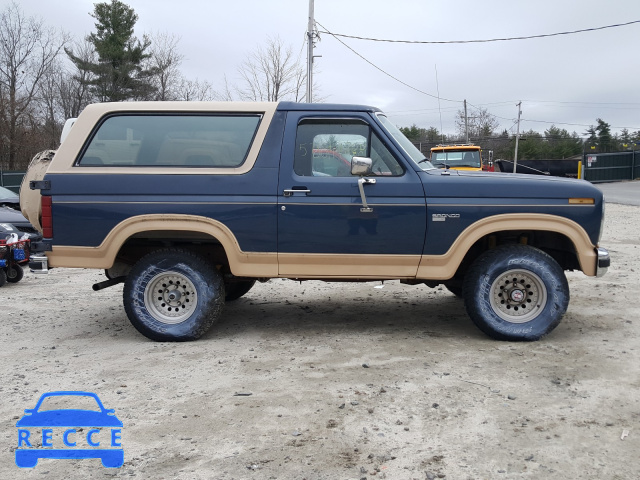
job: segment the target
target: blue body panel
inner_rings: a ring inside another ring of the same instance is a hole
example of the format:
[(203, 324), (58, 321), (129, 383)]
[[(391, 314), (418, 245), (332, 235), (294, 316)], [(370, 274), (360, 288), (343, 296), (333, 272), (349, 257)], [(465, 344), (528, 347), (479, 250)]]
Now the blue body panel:
[[(133, 216), (152, 214), (174, 214), (197, 215), (220, 221), (232, 231), (243, 251), (288, 253), (438, 255), (445, 254), (462, 231), (473, 223), (489, 216), (512, 213), (541, 213), (566, 217), (582, 225), (595, 246), (599, 236), (603, 198), (601, 192), (587, 182), (573, 180), (493, 173), (432, 170), (422, 171), (378, 122), (375, 108), (360, 106), (294, 104), (285, 102), (280, 104), (272, 121), (254, 167), (247, 173), (239, 175), (201, 174), (196, 167), (193, 174), (183, 175), (151, 173), (131, 173), (97, 174), (85, 167), (82, 174), (49, 174), (44, 178), (51, 181), (51, 189), (42, 193), (53, 196), (53, 245), (97, 247), (117, 224)], [(378, 176), (375, 183), (364, 187), (367, 200), (374, 212), (363, 212), (357, 177), (298, 176), (293, 169), (296, 133), (299, 121), (305, 117), (320, 118), (356, 118), (367, 122), (404, 169), (402, 176)], [(595, 198), (595, 205), (568, 205), (569, 197)], [(284, 196), (284, 189), (305, 188), (312, 192)], [(445, 221), (433, 222), (433, 214), (456, 214)]]
[[(277, 169), (263, 169), (255, 168), (245, 175), (182, 175), (178, 176), (150, 174), (86, 175), (56, 175), (52, 183), (54, 236), (56, 244), (75, 246), (98, 246), (117, 224), (133, 216), (149, 214), (174, 214), (199, 215), (217, 220), (228, 226), (234, 233), (242, 249), (246, 251), (276, 251), (276, 209), (275, 186), (277, 182)], [(250, 192), (250, 195), (238, 195), (238, 192)], [(74, 188), (80, 182), (83, 189)], [(61, 193), (74, 191), (74, 194)]]
[[(584, 228), (593, 244), (597, 244), (600, 227), (603, 197), (601, 192), (591, 184), (585, 181), (552, 177), (541, 177), (515, 174), (472, 172), (452, 172), (448, 175), (443, 175), (441, 170), (431, 170), (420, 174), (426, 193), (428, 208), (428, 220), (427, 235), (424, 254), (435, 255), (444, 254), (463, 230), (475, 222), (493, 215), (516, 213), (536, 213), (559, 216), (573, 220)], [(571, 205), (567, 202), (569, 197), (580, 198), (595, 198), (595, 204)], [(449, 218), (443, 222), (433, 222), (433, 214), (460, 214), (460, 218)]]

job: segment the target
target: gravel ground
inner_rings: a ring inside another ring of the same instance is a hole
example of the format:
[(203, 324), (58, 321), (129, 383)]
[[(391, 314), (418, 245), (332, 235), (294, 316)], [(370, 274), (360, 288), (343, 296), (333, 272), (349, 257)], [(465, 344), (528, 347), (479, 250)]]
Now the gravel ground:
[[(80, 478), (129, 477), (164, 479), (496, 479), (637, 479), (640, 471), (640, 397), (639, 240), (640, 207), (608, 204), (603, 245), (611, 250), (612, 266), (607, 275), (599, 279), (568, 273), (572, 299), (562, 323), (552, 334), (535, 344), (492, 341), (475, 328), (466, 315), (462, 302), (444, 289), (401, 285), (397, 282), (350, 284), (274, 280), (257, 286), (242, 299), (226, 305), (222, 320), (198, 342), (175, 344), (150, 342), (130, 326), (121, 304), (122, 286), (93, 293), (90, 285), (105, 278), (99, 271), (55, 269), (47, 276), (26, 275), (22, 282), (0, 288), (2, 298), (0, 396), (1, 431), (0, 478)], [(16, 420), (46, 391), (81, 390), (96, 392), (123, 422), (122, 437), (126, 464), (120, 469), (104, 469), (98, 460), (41, 460), (34, 469), (18, 469), (13, 461), (17, 440)]]

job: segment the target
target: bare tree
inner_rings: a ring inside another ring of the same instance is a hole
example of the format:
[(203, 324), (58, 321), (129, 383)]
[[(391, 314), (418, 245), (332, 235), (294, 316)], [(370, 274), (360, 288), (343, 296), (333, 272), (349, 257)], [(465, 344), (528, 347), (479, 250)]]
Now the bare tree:
[[(469, 137), (479, 139), (487, 138), (493, 135), (499, 126), (499, 122), (495, 116), (489, 113), (487, 109), (483, 108), (475, 108), (468, 117)], [(463, 110), (458, 110), (455, 121), (457, 129), (459, 135), (464, 138), (465, 134), (465, 119)]]
[(216, 99), (216, 94), (208, 81), (192, 80), (185, 79), (183, 78), (177, 90), (177, 99), (184, 101), (210, 101)]
[(216, 100), (223, 101), (233, 101), (234, 97), (231, 89), (228, 82), (226, 75), (224, 77), (224, 88), (222, 92), (216, 92), (214, 96)]
[(38, 120), (41, 125), (45, 147), (49, 149), (57, 149), (62, 126), (63, 116), (61, 109), (60, 94), (60, 84), (64, 78), (64, 74), (59, 61), (59, 59), (51, 64), (50, 68), (44, 74), (38, 86), (38, 99), (37, 106)]
[(251, 101), (275, 101), (289, 99), (299, 101), (302, 97), (302, 87), (307, 79), (299, 57), (294, 56), (291, 47), (285, 47), (279, 37), (268, 37), (264, 47), (258, 47), (255, 52), (249, 54), (238, 70), (244, 84), (236, 90), (241, 99)]
[(179, 37), (165, 32), (159, 32), (150, 36), (151, 44), (150, 51), (150, 55), (147, 61), (147, 69), (154, 72), (151, 78), (156, 90), (155, 100), (165, 101), (178, 99), (178, 91), (183, 80), (179, 68), (185, 56), (178, 52)]
[[(90, 84), (94, 77), (93, 73), (89, 70), (81, 67), (79, 64), (72, 63), (73, 67), (73, 71), (62, 71), (58, 85), (59, 91), (59, 99), (64, 119), (77, 117), (84, 108), (90, 103), (95, 100), (90, 90)], [(97, 62), (97, 54), (93, 45), (87, 38), (83, 41), (74, 43), (70, 48), (65, 49), (66, 53), (82, 60), (81, 65), (89, 64)]]
[(30, 114), (35, 102), (39, 84), (64, 46), (66, 38), (45, 27), (42, 21), (33, 17), (26, 17), (16, 3), (11, 3), (4, 11), (0, 12), (0, 95), (2, 99), (0, 115), (0, 138), (6, 145), (6, 162), (9, 169), (15, 168), (22, 145), (19, 141), (22, 129), (28, 126)]

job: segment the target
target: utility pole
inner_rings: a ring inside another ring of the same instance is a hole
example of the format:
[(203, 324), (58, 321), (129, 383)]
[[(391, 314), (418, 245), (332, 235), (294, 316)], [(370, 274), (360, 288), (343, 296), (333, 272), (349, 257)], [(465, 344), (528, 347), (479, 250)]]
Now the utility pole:
[(465, 98), (464, 103), (464, 108), (465, 124), (465, 128), (466, 142), (465, 143), (469, 144), (468, 122), (467, 109), (467, 102)]
[(307, 103), (312, 103), (313, 67), (313, 52), (314, 44), (313, 46), (314, 36), (314, 0), (309, 0), (309, 14), (308, 21), (307, 40), (308, 44), (307, 55), (307, 75), (306, 98)]
[(520, 128), (521, 108), (521, 101), (517, 104), (518, 108), (518, 116), (517, 127), (516, 140), (515, 149), (514, 162), (513, 173), (516, 173), (518, 154), (519, 134)]

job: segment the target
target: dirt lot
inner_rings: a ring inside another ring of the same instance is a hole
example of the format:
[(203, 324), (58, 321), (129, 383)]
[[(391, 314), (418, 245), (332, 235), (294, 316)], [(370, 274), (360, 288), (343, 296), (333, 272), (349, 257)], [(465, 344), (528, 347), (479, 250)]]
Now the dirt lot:
[[(613, 265), (605, 277), (597, 279), (569, 273), (572, 300), (564, 320), (549, 337), (532, 344), (493, 341), (478, 331), (467, 317), (462, 302), (445, 290), (389, 283), (332, 284), (278, 280), (256, 286), (246, 297), (226, 306), (223, 320), (199, 341), (185, 344), (153, 343), (131, 328), (121, 304), (122, 286), (93, 293), (90, 284), (105, 279), (99, 271), (57, 269), (46, 276), (26, 275), (22, 282), (0, 288), (2, 299), (0, 397), (1, 432), (0, 478), (99, 478), (103, 477), (253, 479), (502, 479), (637, 479), (640, 471), (640, 260), (640, 207), (608, 205), (603, 245), (610, 249)], [(18, 469), (13, 461), (17, 440), (16, 420), (45, 392), (54, 390), (83, 390), (96, 392), (124, 423), (122, 438), (126, 464), (120, 469), (104, 469), (98, 460), (41, 460), (34, 469)]]

